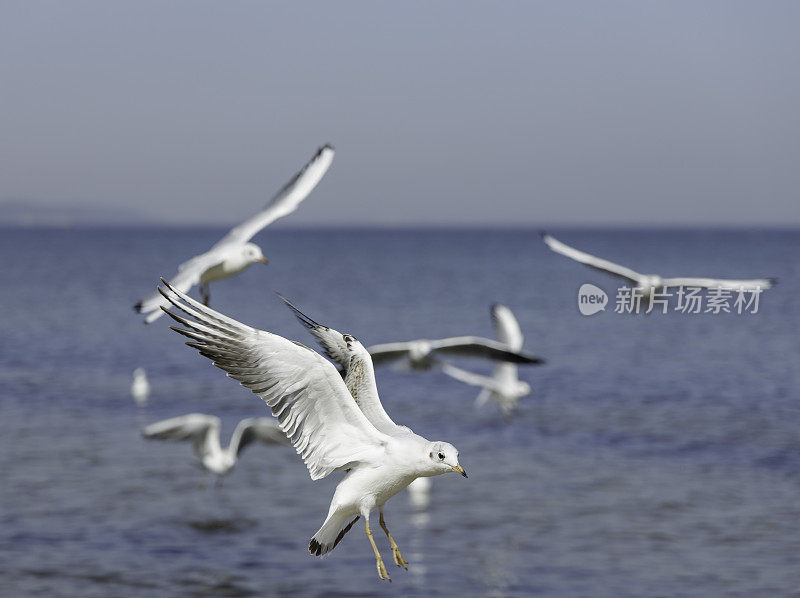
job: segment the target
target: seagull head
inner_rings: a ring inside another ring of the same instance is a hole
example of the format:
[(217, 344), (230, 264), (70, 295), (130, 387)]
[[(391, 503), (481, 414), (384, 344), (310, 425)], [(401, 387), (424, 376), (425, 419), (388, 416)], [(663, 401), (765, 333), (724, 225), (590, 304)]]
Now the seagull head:
[(268, 260), (264, 256), (260, 247), (253, 243), (247, 243), (242, 246), (242, 252), (243, 256), (248, 263), (260, 262), (268, 265)]
[(426, 466), (426, 471), (431, 472), (427, 475), (437, 475), (454, 471), (460, 474), (464, 477), (468, 477), (465, 471), (460, 465), (458, 461), (458, 450), (451, 444), (444, 442), (433, 442), (428, 445), (428, 450)]

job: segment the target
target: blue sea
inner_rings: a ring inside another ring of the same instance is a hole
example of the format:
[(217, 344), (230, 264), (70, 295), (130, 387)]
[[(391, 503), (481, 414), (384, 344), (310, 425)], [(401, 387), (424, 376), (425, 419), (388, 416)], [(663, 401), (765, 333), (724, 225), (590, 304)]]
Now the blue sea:
[[(475, 407), (476, 390), (435, 371), (377, 370), (382, 401), (392, 418), (428, 438), (454, 443), (470, 478), (449, 475), (434, 477), (428, 505), (415, 505), (405, 491), (386, 503), (386, 521), (410, 565), (408, 573), (395, 567), (381, 531), (374, 533), (394, 582), (378, 581), (372, 550), (359, 523), (324, 560), (308, 555), (308, 541), (325, 518), (338, 475), (313, 483), (299, 457), (288, 447), (253, 446), (220, 487), (205, 486), (188, 444), (144, 441), (139, 430), (149, 422), (195, 411), (221, 417), (224, 443), (240, 418), (267, 415), (264, 403), (185, 345), (164, 317), (147, 327), (130, 307), (187, 258), (208, 248), (224, 230), (154, 229), (0, 230), (0, 308), (0, 596), (362, 596), (743, 597), (800, 595), (800, 232), (793, 230), (552, 230), (564, 242), (638, 270), (670, 276), (779, 277), (779, 285), (761, 294), (758, 313), (618, 315), (610, 308), (588, 317), (578, 311), (577, 290), (588, 281), (608, 293), (612, 305), (620, 282), (551, 252), (533, 230), (266, 230), (256, 238), (271, 262), (211, 286), (212, 306), (246, 323), (313, 346), (313, 340), (274, 294), (277, 289), (317, 321), (354, 335), (366, 344), (470, 334), (494, 337), (488, 308), (499, 301), (514, 310), (525, 336), (525, 350), (547, 358), (547, 365), (519, 369), (533, 390), (507, 422), (493, 404)], [(132, 370), (145, 367), (153, 389), (148, 407), (138, 408), (129, 396)], [(488, 374), (490, 364), (460, 359), (458, 366)]]

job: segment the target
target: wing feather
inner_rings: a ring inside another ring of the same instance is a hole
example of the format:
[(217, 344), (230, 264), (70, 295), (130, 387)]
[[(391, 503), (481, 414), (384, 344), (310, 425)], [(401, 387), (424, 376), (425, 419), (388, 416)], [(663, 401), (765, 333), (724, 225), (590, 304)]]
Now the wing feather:
[(261, 211), (229, 231), (211, 250), (230, 243), (242, 244), (247, 242), (262, 229), (278, 219), (295, 211), (299, 205), (314, 189), (328, 170), (333, 160), (334, 148), (327, 144), (320, 148), (309, 162), (287, 183), (278, 192)]
[(313, 479), (318, 479), (359, 462), (373, 462), (382, 455), (389, 437), (378, 431), (356, 405), (335, 367), (320, 355), (304, 346), (274, 334), (245, 325), (201, 304), (163, 281), (169, 292), (160, 289), (169, 302), (189, 317), (164, 309), (167, 314), (203, 340), (186, 343), (193, 347), (267, 403), (281, 428), (305, 462)]
[(589, 254), (576, 249), (559, 241), (547, 234), (542, 234), (543, 241), (554, 251), (597, 270), (627, 279), (637, 284), (642, 278), (641, 274), (629, 268)]

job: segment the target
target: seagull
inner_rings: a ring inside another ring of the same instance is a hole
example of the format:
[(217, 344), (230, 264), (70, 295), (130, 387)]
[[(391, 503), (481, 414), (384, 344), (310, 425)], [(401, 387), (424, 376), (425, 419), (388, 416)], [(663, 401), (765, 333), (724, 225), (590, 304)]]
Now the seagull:
[[(497, 364), (491, 377), (475, 374), (446, 363), (441, 366), (443, 372), (453, 378), (470, 385), (483, 388), (476, 400), (476, 405), (481, 406), (491, 399), (499, 405), (504, 417), (508, 417), (516, 407), (520, 399), (531, 392), (530, 385), (518, 379), (517, 365), (512, 363), (501, 363)], [(514, 350), (521, 350), (524, 338), (517, 320), (509, 308), (501, 304), (494, 304), (491, 309), (492, 320), (499, 340)]]
[(684, 277), (674, 278), (663, 278), (659, 275), (649, 274), (641, 274), (631, 269), (591, 255), (564, 244), (548, 234), (542, 233), (543, 241), (554, 251), (597, 270), (625, 279), (631, 282), (635, 290), (648, 302), (652, 299), (654, 294), (660, 289), (668, 287), (696, 287), (731, 290), (737, 290), (741, 289), (750, 291), (769, 288), (777, 282), (775, 278), (768, 278), (741, 280)]
[(380, 344), (371, 346), (367, 349), (375, 366), (380, 366), (399, 359), (406, 359), (409, 367), (414, 370), (427, 370), (438, 363), (437, 354), (468, 357), (481, 357), (496, 361), (501, 361), (522, 364), (544, 364), (544, 359), (521, 352), (519, 349), (513, 349), (504, 343), (486, 338), (474, 336), (463, 336), (434, 340), (419, 339), (410, 341)]
[[(366, 533), (374, 552), (379, 577), (386, 580), (390, 578), (370, 529), (370, 512), (377, 507), (381, 527), (388, 537), (396, 566), (408, 568), (382, 516), (385, 502), (418, 477), (442, 474), (453, 471), (468, 477), (458, 460), (458, 452), (449, 442), (432, 442), (393, 422), (383, 409), (376, 391), (352, 394), (332, 363), (310, 348), (272, 333), (247, 326), (214, 310), (191, 298), (162, 279), (166, 288), (158, 291), (184, 315), (161, 308), (182, 326), (171, 328), (190, 339), (186, 344), (194, 348), (267, 403), (278, 423), (304, 461), (314, 481), (335, 472), (346, 472), (334, 493), (326, 519), (310, 541), (309, 552), (319, 557), (332, 551), (360, 517), (364, 517)], [(351, 368), (352, 376), (359, 375), (358, 388), (376, 389), (370, 361), (365, 360), (362, 368)], [(354, 346), (358, 341), (350, 335), (343, 335), (340, 344)]]
[(177, 441), (192, 440), (194, 453), (204, 469), (219, 476), (224, 476), (231, 472), (244, 448), (255, 441), (265, 444), (288, 444), (287, 439), (272, 418), (249, 418), (241, 420), (236, 427), (227, 448), (223, 449), (220, 443), (220, 419), (215, 416), (197, 413), (193, 413), (160, 421), (149, 425), (142, 430), (142, 435), (148, 439)]
[(147, 405), (151, 390), (149, 382), (145, 370), (140, 367), (134, 370), (133, 375), (133, 381), (131, 387), (131, 394), (138, 406), (143, 406)]
[[(257, 233), (276, 220), (293, 212), (318, 184), (331, 165), (335, 150), (326, 143), (314, 156), (268, 203), (261, 211), (232, 229), (208, 251), (192, 258), (179, 265), (177, 274), (170, 279), (174, 287), (186, 293), (198, 283), (203, 301), (208, 306), (210, 299), (209, 283), (224, 279), (243, 271), (255, 263), (268, 263), (259, 246), (248, 241)], [(157, 292), (135, 304), (134, 310), (145, 315), (145, 323), (151, 323), (164, 314), (159, 307), (168, 305)]]

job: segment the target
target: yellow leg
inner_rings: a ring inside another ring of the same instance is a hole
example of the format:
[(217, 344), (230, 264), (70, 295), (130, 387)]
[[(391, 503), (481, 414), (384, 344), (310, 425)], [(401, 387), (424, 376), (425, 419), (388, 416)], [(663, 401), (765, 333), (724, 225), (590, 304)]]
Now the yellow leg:
[(376, 560), (376, 564), (379, 576), (382, 579), (391, 580), (385, 566), (382, 558), (378, 550), (373, 538), (368, 519), (365, 516), (366, 533), (374, 551)]
[(382, 511), (380, 513), (380, 525), (387, 536), (390, 542), (394, 560), (397, 566), (403, 567), (407, 571), (407, 562), (402, 556), (399, 550), (398, 546), (391, 535), (385, 523)]

